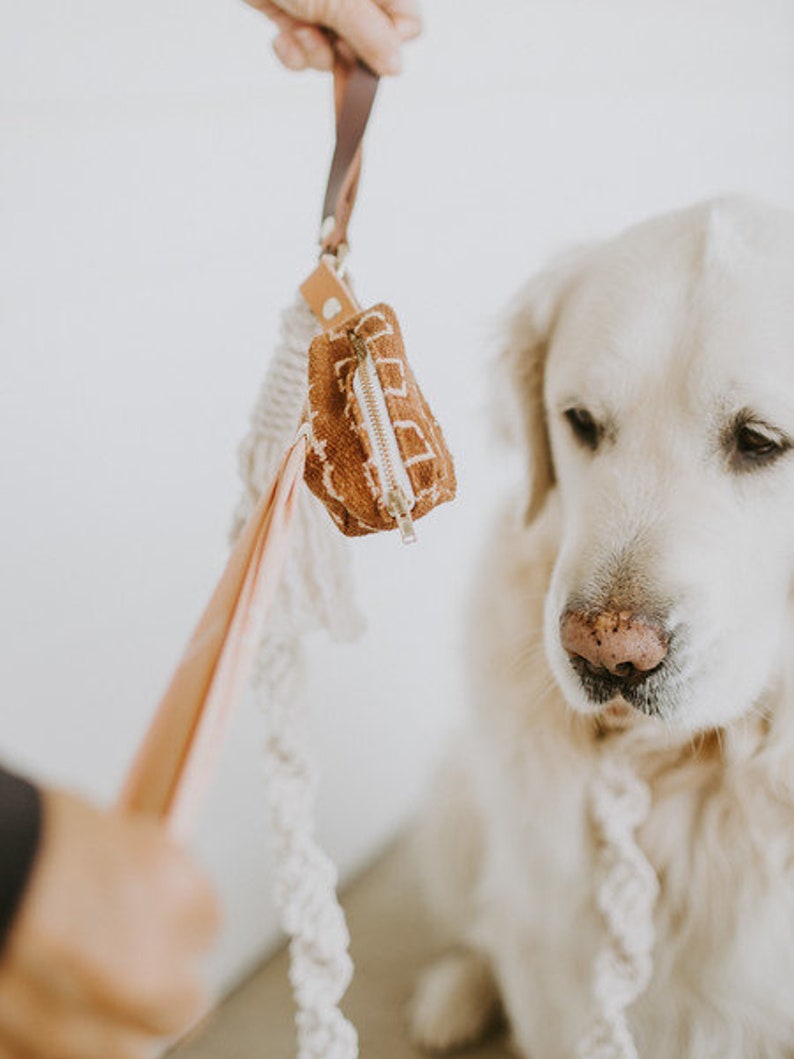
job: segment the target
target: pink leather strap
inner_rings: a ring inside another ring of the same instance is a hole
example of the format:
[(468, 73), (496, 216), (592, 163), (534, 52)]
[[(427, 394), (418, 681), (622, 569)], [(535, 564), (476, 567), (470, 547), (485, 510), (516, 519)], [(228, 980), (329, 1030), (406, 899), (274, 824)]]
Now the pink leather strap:
[(226, 724), (245, 687), (268, 610), (274, 596), (288, 548), (290, 525), (302, 482), (306, 447), (304, 435), (288, 450), (270, 490), (264, 494), (240, 536), (218, 584), (190, 640), (126, 778), (117, 806), (124, 812), (146, 814), (161, 819), (171, 832), (183, 838), (189, 832), (212, 774)]

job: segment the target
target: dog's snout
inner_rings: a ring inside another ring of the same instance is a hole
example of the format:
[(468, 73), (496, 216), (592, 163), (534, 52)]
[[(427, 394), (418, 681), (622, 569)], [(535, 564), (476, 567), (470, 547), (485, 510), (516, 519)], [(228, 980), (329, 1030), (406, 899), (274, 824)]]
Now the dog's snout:
[(660, 666), (667, 654), (670, 639), (656, 622), (631, 611), (615, 608), (595, 611), (570, 610), (562, 617), (560, 633), (562, 645), (575, 665), (585, 667), (592, 672), (606, 672), (622, 681), (631, 682), (641, 679)]

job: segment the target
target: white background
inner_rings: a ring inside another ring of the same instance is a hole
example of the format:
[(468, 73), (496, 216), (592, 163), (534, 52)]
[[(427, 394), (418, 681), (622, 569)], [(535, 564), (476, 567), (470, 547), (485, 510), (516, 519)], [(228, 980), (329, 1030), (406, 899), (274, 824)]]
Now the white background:
[[(330, 149), (330, 88), (322, 76), (283, 73), (270, 55), (266, 20), (234, 0), (162, 0), (122, 4), (98, 0), (0, 0), (0, 87), (0, 750), (5, 759), (108, 802), (223, 562), (230, 514), (238, 491), (234, 453), (277, 331), (278, 313), (313, 263), (316, 222)], [(356, 648), (313, 644), (311, 688), (316, 747), (324, 769), (318, 820), (321, 838), (347, 875), (367, 861), (412, 812), (439, 741), (461, 708), (460, 617), (474, 553), (503, 476), (503, 456), (488, 443), (483, 410), (500, 311), (511, 293), (549, 254), (571, 242), (601, 236), (644, 216), (727, 190), (753, 192), (794, 208), (794, 4), (787, 0), (518, 0), (485, 3), (433, 0), (425, 5), (426, 36), (408, 51), (404, 77), (383, 86), (368, 144), (363, 188), (354, 225), (354, 271), (364, 300), (388, 299), (399, 309), (415, 366), (459, 460), (460, 500), (419, 526), (421, 544), (406, 551), (392, 538), (355, 542), (356, 581), (371, 631)], [(259, 756), (264, 720), (249, 702), (236, 719), (196, 847), (226, 898), (227, 929), (211, 968), (217, 984), (232, 982), (277, 935), (270, 902)]]

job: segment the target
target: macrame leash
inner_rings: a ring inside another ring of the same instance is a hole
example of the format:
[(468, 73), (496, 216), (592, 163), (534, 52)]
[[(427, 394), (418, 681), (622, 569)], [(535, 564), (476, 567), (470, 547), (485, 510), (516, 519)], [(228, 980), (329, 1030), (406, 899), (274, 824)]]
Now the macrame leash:
[[(355, 300), (338, 275), (361, 165), (361, 140), (377, 86), (377, 77), (358, 64), (336, 70), (337, 146), (325, 205), (321, 246), (336, 269), (322, 263), (302, 289), (309, 299), (300, 296), (282, 315), (280, 338), (239, 455), (244, 491), (234, 516), (232, 553), (125, 778), (117, 803), (121, 811), (152, 816), (176, 834), (185, 835), (194, 821), (216, 761), (222, 735), (252, 667), (268, 721), (265, 756), (267, 795), (274, 838), (274, 890), (282, 923), (290, 938), (290, 977), (297, 1003), (298, 1059), (357, 1059), (357, 1033), (338, 1008), (352, 975), (348, 930), (336, 896), (337, 870), (314, 839), (316, 772), (309, 745), (301, 636), (323, 627), (336, 639), (352, 639), (363, 627), (352, 597), (351, 578), (344, 543), (321, 506), (301, 487), (306, 449), (305, 429), (300, 426), (308, 388), (308, 350), (323, 321), (327, 323)], [(323, 290), (327, 271), (333, 293), (312, 308), (318, 274)]]
[(636, 841), (636, 832), (648, 816), (651, 805), (650, 789), (625, 759), (606, 752), (602, 758), (590, 790), (591, 817), (599, 844), (597, 904), (606, 928), (606, 941), (595, 959), (593, 993), (597, 1013), (592, 1028), (580, 1042), (577, 1052), (578, 1059), (638, 1059), (638, 1053), (626, 1019), (626, 1010), (646, 989), (652, 975), (652, 954), (655, 936), (653, 914), (659, 891), (659, 883), (653, 868)]
[[(319, 503), (304, 490), (298, 502), (287, 566), (259, 653), (255, 682), (268, 723), (264, 757), (266, 788), (273, 839), (274, 893), (283, 928), (290, 938), (290, 978), (295, 999), (299, 1059), (357, 1059), (357, 1032), (338, 1008), (353, 973), (346, 922), (336, 896), (337, 871), (314, 837), (316, 767), (309, 748), (302, 635), (324, 627), (336, 639), (353, 639), (364, 626), (354, 603), (345, 543)], [(308, 394), (308, 347), (323, 323), (328, 327), (351, 299), (333, 267), (328, 273), (334, 295), (315, 304), (311, 279), (324, 272), (321, 266), (302, 288), (303, 294), (282, 315), (280, 340), (255, 406), (239, 458), (244, 492), (235, 516), (232, 538), (241, 532), (276, 469), (284, 449), (294, 437)], [(361, 166), (361, 143), (378, 85), (377, 76), (360, 64), (335, 63), (336, 144), (323, 207), (320, 252), (338, 268), (347, 251), (347, 228), (355, 200)]]
[[(260, 649), (255, 674), (256, 691), (267, 720), (264, 763), (270, 823), (273, 836), (273, 883), (276, 907), (290, 942), (290, 978), (295, 999), (299, 1059), (357, 1059), (357, 1033), (338, 1008), (352, 976), (352, 963), (348, 954), (349, 934), (336, 894), (337, 871), (314, 837), (316, 770), (310, 749), (305, 693), (305, 667), (301, 638), (306, 632), (325, 627), (335, 639), (351, 639), (359, 633), (363, 624), (354, 604), (348, 557), (343, 540), (319, 503), (305, 489), (297, 502), (291, 550)], [(301, 296), (282, 315), (280, 340), (251, 416), (250, 428), (240, 450), (240, 468), (245, 490), (234, 517), (233, 538), (241, 531), (262, 492), (267, 488), (284, 449), (294, 435), (307, 394), (307, 348), (320, 326)]]

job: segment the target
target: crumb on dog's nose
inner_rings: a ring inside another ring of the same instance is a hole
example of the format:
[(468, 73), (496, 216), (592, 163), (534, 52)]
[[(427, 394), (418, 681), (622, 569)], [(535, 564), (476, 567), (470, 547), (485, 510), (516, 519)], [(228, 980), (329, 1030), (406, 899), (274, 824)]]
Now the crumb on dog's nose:
[(609, 609), (600, 611), (567, 611), (562, 618), (560, 631), (562, 646), (574, 662), (585, 663), (594, 670), (607, 671), (617, 677), (628, 680), (646, 675), (661, 664), (668, 652), (669, 638), (659, 626), (638, 614), (622, 609)]

